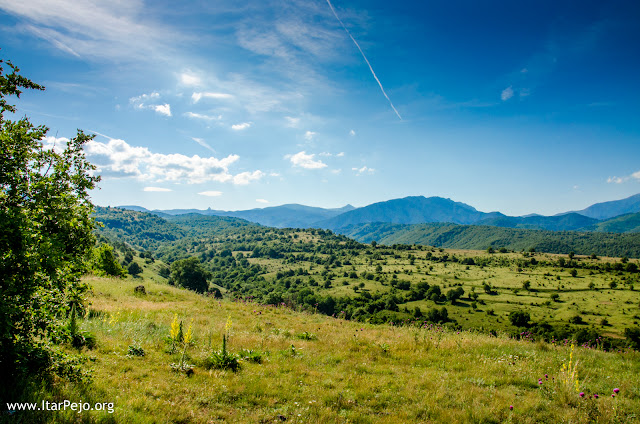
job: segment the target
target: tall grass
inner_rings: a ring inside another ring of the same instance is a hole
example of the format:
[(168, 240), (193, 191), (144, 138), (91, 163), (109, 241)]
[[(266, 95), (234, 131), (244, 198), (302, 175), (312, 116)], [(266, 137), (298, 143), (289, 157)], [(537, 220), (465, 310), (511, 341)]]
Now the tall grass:
[[(50, 422), (194, 423), (217, 422), (312, 422), (316, 423), (481, 422), (539, 423), (544, 422), (635, 422), (640, 408), (640, 356), (637, 352), (609, 353), (595, 349), (517, 341), (501, 336), (491, 337), (471, 331), (453, 331), (443, 327), (428, 325), (417, 327), (375, 326), (279, 308), (215, 300), (160, 284), (146, 283), (148, 296), (134, 296), (135, 281), (92, 278), (93, 294), (91, 312), (79, 323), (82, 329), (96, 334), (98, 349), (85, 352), (94, 378), (90, 385), (59, 384), (54, 392), (40, 393), (36, 396), (115, 403), (114, 414), (93, 411), (80, 414), (47, 412), (38, 418)], [(261, 352), (261, 361), (242, 360), (238, 372), (201, 366), (225, 342), (227, 351), (239, 354), (243, 351)], [(166, 348), (176, 314), (179, 320), (192, 323), (192, 342), (187, 350)], [(195, 365), (192, 376), (173, 372), (169, 364), (182, 360)], [(144, 357), (126, 354), (133, 341), (145, 351)], [(620, 388), (615, 398), (610, 396), (614, 388)]]

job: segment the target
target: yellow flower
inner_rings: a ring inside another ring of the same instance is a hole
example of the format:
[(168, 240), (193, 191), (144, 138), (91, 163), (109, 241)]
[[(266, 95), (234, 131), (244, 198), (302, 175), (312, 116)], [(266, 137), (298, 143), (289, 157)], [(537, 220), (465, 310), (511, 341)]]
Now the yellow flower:
[(225, 333), (228, 335), (230, 332), (232, 326), (232, 322), (231, 317), (229, 314), (225, 327)]
[(172, 323), (171, 324), (170, 336), (171, 338), (174, 342), (178, 341), (177, 339), (179, 332), (179, 327), (180, 327), (177, 314), (174, 314), (174, 318)]
[(193, 317), (190, 324), (184, 337), (184, 341), (185, 345), (189, 344), (191, 342), (193, 333)]

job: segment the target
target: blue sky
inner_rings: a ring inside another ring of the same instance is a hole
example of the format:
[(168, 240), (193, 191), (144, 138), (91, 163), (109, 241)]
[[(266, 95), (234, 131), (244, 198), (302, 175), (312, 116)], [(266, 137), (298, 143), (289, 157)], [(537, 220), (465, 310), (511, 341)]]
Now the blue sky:
[(351, 0), (277, 1), (148, 1), (0, 0), (1, 56), (19, 66), (25, 76), (46, 86), (46, 92), (24, 93), (18, 103), (19, 113), (51, 128), (46, 144), (61, 144), (79, 128), (97, 135), (86, 151), (104, 178), (92, 198), (99, 205), (137, 204), (148, 208), (207, 208), (233, 210), (296, 203), (325, 207), (356, 206), (411, 195), (440, 196), (467, 203), (480, 210), (518, 215), (532, 213), (553, 214), (640, 193), (640, 4), (636, 1), (590, 2), (547, 1), (489, 2), (465, 1), (393, 2)]

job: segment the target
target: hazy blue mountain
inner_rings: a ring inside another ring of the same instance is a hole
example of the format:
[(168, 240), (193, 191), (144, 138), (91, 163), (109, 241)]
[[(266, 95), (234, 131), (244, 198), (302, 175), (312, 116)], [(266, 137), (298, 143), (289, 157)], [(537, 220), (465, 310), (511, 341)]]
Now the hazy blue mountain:
[(620, 216), (604, 221), (599, 222), (596, 224), (585, 229), (585, 230), (600, 232), (625, 233), (633, 233), (640, 232), (640, 213), (633, 213)]
[(291, 228), (304, 228), (309, 227), (314, 223), (321, 220), (325, 220), (355, 209), (352, 205), (348, 205), (342, 208), (330, 209), (306, 206), (298, 204), (284, 204), (286, 205), (256, 209), (242, 211), (226, 212), (219, 215), (231, 216), (258, 223), (262, 225), (280, 228), (288, 227)]
[(278, 206), (237, 211), (229, 211), (215, 210), (210, 208), (205, 210), (193, 209), (182, 209), (158, 210), (148, 211), (147, 209), (137, 206), (119, 206), (123, 209), (148, 212), (164, 217), (197, 214), (207, 216), (225, 216), (239, 218), (266, 226), (281, 228), (287, 227), (292, 228), (304, 228), (309, 227), (314, 223), (318, 221), (325, 220), (351, 210), (356, 209), (351, 205), (347, 205), (341, 208), (335, 208), (329, 209), (325, 208), (313, 207), (297, 204), (286, 204)]
[(557, 231), (569, 231), (580, 230), (593, 225), (597, 224), (599, 220), (575, 213), (567, 213), (569, 214), (558, 216), (544, 216), (536, 215), (524, 217), (514, 217), (506, 216), (484, 219), (476, 223), (476, 225), (483, 225), (499, 227), (546, 230)]
[(637, 194), (624, 199), (599, 203), (593, 205), (579, 211), (575, 211), (575, 212), (585, 216), (601, 220), (604, 220), (622, 215), (632, 213), (636, 213), (640, 212), (640, 194)]
[(408, 224), (438, 222), (446, 222), (462, 224), (472, 224), (485, 219), (505, 216), (497, 212), (487, 213), (481, 212), (466, 204), (439, 197), (410, 196), (403, 198), (376, 203), (344, 213), (333, 218), (318, 222), (314, 226), (336, 230), (348, 226), (371, 222), (384, 222), (398, 224)]

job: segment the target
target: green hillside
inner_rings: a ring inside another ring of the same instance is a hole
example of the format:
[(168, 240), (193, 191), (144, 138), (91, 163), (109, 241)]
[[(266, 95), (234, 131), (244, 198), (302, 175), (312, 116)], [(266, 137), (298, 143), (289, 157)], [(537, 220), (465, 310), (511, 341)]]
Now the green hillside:
[(636, 233), (640, 232), (640, 213), (633, 213), (620, 216), (598, 223), (587, 229), (600, 232), (625, 233)]
[(492, 247), (496, 248), (503, 247), (509, 250), (518, 251), (533, 249), (540, 252), (567, 254), (573, 252), (584, 255), (640, 257), (640, 233), (619, 234), (598, 232), (560, 232), (481, 226), (469, 226), (439, 223), (406, 225), (379, 223), (371, 223), (344, 228), (339, 232), (362, 242), (376, 241), (385, 245), (402, 244), (417, 244), (459, 249), (473, 249), (482, 250)]
[[(84, 280), (93, 287), (90, 313), (79, 322), (82, 329), (96, 335), (97, 348), (81, 352), (92, 375), (91, 383), (77, 382), (57, 383), (52, 390), (33, 391), (27, 399), (39, 406), (41, 401), (98, 404), (105, 410), (16, 412), (6, 422), (105, 423), (247, 423), (292, 422), (296, 423), (501, 422), (534, 423), (577, 422), (637, 422), (640, 405), (637, 376), (640, 372), (640, 358), (637, 352), (610, 353), (564, 343), (544, 344), (512, 339), (499, 331), (495, 337), (428, 324), (401, 327), (351, 322), (311, 313), (294, 312), (290, 308), (217, 300), (162, 284), (145, 282), (146, 294), (134, 294), (139, 281), (90, 278)], [(221, 368), (220, 356), (232, 362), (240, 358), (236, 371)], [(183, 339), (172, 338), (172, 323), (182, 323)], [(222, 351), (223, 335), (227, 338), (225, 355)]]

